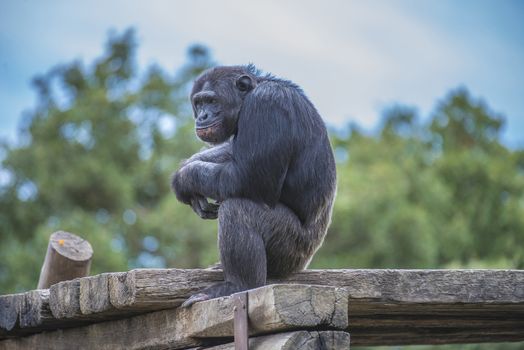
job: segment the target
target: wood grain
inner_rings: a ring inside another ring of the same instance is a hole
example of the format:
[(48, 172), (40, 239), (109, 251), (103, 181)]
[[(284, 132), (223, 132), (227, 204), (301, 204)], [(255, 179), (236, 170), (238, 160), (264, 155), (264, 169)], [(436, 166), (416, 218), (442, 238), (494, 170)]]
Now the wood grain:
[(37, 289), (46, 289), (58, 282), (86, 276), (89, 274), (90, 267), (93, 250), (89, 242), (71, 233), (63, 231), (57, 231), (50, 236), (47, 252), (42, 266)]
[[(349, 329), (354, 344), (371, 345), (394, 344), (429, 344), (498, 341), (524, 341), (524, 271), (520, 270), (309, 270), (295, 274), (284, 280), (271, 282), (283, 282), (297, 284), (338, 286), (346, 289), (349, 297)], [(121, 273), (111, 273), (62, 282), (51, 287), (49, 298), (50, 308), (55, 318), (61, 320), (60, 327), (72, 326), (77, 322), (97, 322), (127, 317), (131, 315), (176, 307), (191, 294), (222, 279), (222, 272), (218, 270), (196, 269), (140, 269)], [(5, 296), (0, 298), (0, 310), (7, 310), (0, 316), (0, 338), (14, 335), (12, 330), (8, 332), (3, 324), (17, 325), (18, 316), (12, 306), (19, 302), (19, 297)]]
[[(321, 349), (330, 350), (350, 350), (350, 337), (349, 333), (341, 331), (298, 331), (296, 332), (281, 333), (257, 337), (253, 337), (249, 339), (249, 350), (315, 350)], [(191, 350), (235, 350), (234, 343), (228, 343), (216, 346), (194, 348)]]
[[(185, 309), (181, 308), (159, 311), (119, 320), (94, 324), (87, 326), (42, 333), (26, 337), (0, 341), (0, 349), (72, 349), (177, 349), (212, 343), (218, 338), (223, 338), (222, 342), (229, 342), (233, 334), (233, 306), (232, 297), (225, 297), (195, 304), (190, 308)], [(250, 321), (250, 331), (252, 335), (320, 327), (324, 329), (347, 329), (347, 294), (344, 289), (322, 286), (290, 285), (272, 285), (248, 291), (248, 310)]]

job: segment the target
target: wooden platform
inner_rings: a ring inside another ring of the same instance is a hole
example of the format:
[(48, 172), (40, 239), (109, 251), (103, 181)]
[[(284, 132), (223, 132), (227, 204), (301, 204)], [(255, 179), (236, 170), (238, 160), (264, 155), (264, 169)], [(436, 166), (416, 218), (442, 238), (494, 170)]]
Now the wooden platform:
[[(325, 349), (348, 349), (350, 333), (352, 345), (434, 344), (524, 341), (524, 270), (309, 270), (270, 283), (286, 283), (263, 287), (249, 292), (250, 343), (254, 349), (293, 349), (293, 344), (308, 344), (313, 350), (317, 344), (331, 344)], [(193, 347), (220, 349), (231, 349), (233, 307), (229, 297), (198, 303), (189, 309), (177, 308), (183, 300), (196, 291), (222, 279), (222, 271), (202, 269), (140, 269), (122, 273), (109, 273), (55, 284), (50, 289), (0, 296), (0, 340), (0, 349), (56, 349), (82, 348), (117, 349), (179, 349)]]

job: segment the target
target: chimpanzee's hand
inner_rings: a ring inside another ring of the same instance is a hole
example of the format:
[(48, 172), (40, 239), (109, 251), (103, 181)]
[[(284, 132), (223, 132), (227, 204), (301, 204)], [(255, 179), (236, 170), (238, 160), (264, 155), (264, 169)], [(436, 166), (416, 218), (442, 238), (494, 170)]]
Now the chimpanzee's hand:
[(199, 195), (195, 195), (190, 199), (190, 204), (193, 209), (201, 218), (206, 219), (215, 219), (218, 217), (218, 213), (219, 205), (214, 203), (209, 203), (205, 197)]
[(173, 176), (172, 179), (172, 188), (175, 193), (177, 199), (181, 202), (185, 204), (191, 205), (191, 201), (192, 195), (190, 187), (190, 183), (184, 173), (184, 168), (180, 168)]

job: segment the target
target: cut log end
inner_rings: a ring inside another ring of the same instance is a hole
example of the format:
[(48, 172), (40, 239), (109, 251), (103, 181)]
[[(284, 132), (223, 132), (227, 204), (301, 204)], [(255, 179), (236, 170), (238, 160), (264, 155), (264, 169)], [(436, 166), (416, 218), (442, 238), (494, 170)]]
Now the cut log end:
[(63, 231), (59, 231), (52, 234), (50, 238), (50, 244), (53, 250), (63, 257), (73, 261), (77, 261), (82, 262), (87, 261), (91, 259), (93, 254), (93, 249), (88, 241), (78, 236), (68, 232)]
[(91, 259), (93, 254), (93, 250), (89, 242), (73, 234), (63, 231), (58, 231), (51, 235), (45, 259), (42, 267), (37, 289), (47, 289), (52, 285), (62, 281), (70, 280), (79, 277), (83, 277), (89, 274)]

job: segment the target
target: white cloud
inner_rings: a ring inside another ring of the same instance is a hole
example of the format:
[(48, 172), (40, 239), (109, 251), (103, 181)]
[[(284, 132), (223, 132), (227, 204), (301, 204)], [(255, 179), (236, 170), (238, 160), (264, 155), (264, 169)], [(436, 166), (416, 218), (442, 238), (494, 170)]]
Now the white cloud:
[[(451, 88), (463, 83), (487, 95), (499, 96), (499, 91), (513, 91), (522, 86), (522, 79), (510, 78), (523, 76), (522, 63), (513, 64), (513, 70), (503, 62), (520, 62), (510, 57), (522, 57), (522, 50), (505, 46), (503, 37), (495, 33), (489, 38), (497, 49), (496, 57), (489, 57), (481, 39), (471, 40), (479, 27), (486, 31), (484, 18), (468, 13), (468, 25), (473, 26), (465, 35), (449, 29), (445, 21), (427, 14), (443, 2), (425, 2), (425, 16), (409, 2), (401, 1), (277, 1), (215, 1), (207, 0), (185, 1), (98, 1), (85, 2), (56, 1), (52, 6), (42, 2), (11, 2), (7, 10), (13, 13), (0, 26), (1, 33), (9, 33), (10, 40), (21, 44), (9, 55), (22, 57), (27, 78), (55, 63), (81, 57), (88, 62), (101, 53), (101, 44), (110, 28), (121, 30), (135, 25), (140, 42), (138, 59), (141, 66), (156, 62), (171, 72), (185, 61), (184, 53), (190, 43), (199, 42), (209, 46), (220, 63), (239, 64), (251, 62), (278, 75), (291, 79), (301, 85), (329, 123), (341, 125), (351, 120), (368, 127), (375, 125), (382, 107), (394, 102), (403, 102), (419, 106), (426, 113), (437, 98)], [(524, 112), (524, 106), (514, 98), (500, 96), (497, 101), (511, 111)], [(453, 2), (444, 2), (450, 12), (461, 7)], [(505, 80), (496, 79), (500, 70)]]

